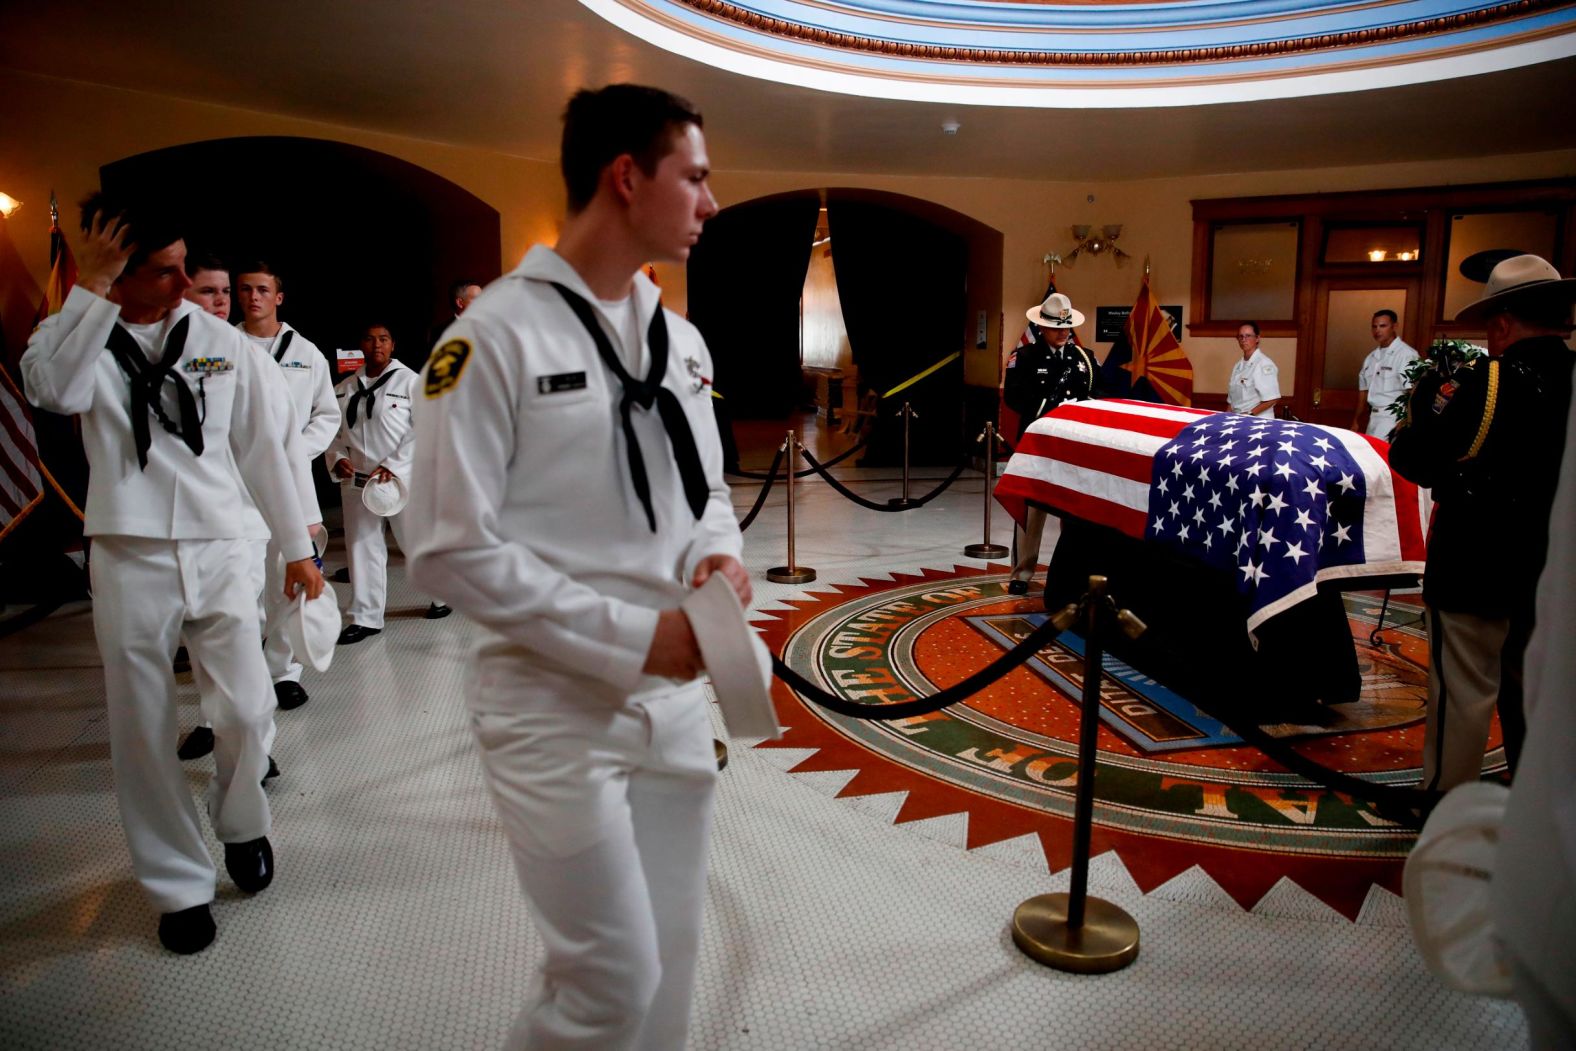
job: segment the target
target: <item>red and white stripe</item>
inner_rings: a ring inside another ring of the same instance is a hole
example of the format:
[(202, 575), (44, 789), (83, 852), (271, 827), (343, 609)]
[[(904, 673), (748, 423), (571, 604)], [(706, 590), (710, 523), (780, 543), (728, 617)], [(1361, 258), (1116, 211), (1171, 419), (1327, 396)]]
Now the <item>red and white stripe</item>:
[(1142, 538), (1146, 521), (1154, 454), (1188, 426), (1209, 411), (1138, 401), (1107, 399), (1063, 404), (1028, 427), (995, 490), (995, 499), (1020, 524), (1029, 501)]
[(20, 393), (3, 370), (0, 370), (0, 538), (4, 536), (42, 500), (44, 482), (39, 461), (31, 418)]

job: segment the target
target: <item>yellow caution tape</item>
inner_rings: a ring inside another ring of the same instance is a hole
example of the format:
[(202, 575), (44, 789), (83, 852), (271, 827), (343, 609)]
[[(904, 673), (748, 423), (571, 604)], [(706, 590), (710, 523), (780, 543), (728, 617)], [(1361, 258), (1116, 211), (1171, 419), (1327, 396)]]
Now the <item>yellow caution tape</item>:
[(961, 357), (961, 351), (956, 351), (889, 390), (882, 395), (882, 399), (889, 398), (921, 380), (955, 360)]

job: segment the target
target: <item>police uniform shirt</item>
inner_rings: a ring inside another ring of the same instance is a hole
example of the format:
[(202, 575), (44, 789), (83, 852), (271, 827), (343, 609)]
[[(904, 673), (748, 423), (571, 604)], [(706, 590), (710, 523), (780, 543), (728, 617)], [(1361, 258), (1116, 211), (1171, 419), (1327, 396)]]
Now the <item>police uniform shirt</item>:
[(121, 307), (78, 286), (72, 289), (61, 311), (44, 321), (30, 339), (20, 365), (28, 396), (35, 405), (61, 414), (81, 414), (84, 449), (91, 468), (85, 514), (85, 535), (117, 535), (163, 539), (239, 539), (246, 535), (241, 488), (248, 487), (289, 562), (312, 556), (305, 520), (285, 449), (285, 437), (267, 406), (260, 361), (250, 350), (239, 331), (183, 300), (162, 324), (142, 330), (144, 354), (150, 344), (158, 348), (179, 323), (189, 328), (181, 355), (160, 388), (161, 404), (171, 406), (173, 383), (185, 384), (198, 406), (204, 450), (201, 456), (151, 418), (145, 469), (139, 463), (131, 410), (131, 383), (106, 346), (119, 318)]
[[(325, 459), (331, 471), (340, 458), (349, 459), (355, 472), (367, 474), (382, 466), (402, 480), (409, 481), (412, 450), (412, 400), (418, 384), (417, 374), (399, 361), (391, 359), (382, 374), (375, 378), (367, 378), (364, 366), (338, 385), (336, 395), (341, 415), (337, 436), (328, 449)], [(371, 392), (358, 398), (355, 423), (350, 422), (349, 406), (362, 388)]]
[[(536, 246), (513, 272), (488, 287), (449, 330), (427, 364), (416, 404), (416, 451), (406, 521), (413, 544), (410, 573), (419, 587), (440, 591), (486, 630), (470, 704), (478, 711), (519, 711), (545, 702), (616, 706), (636, 691), (672, 685), (642, 672), (660, 611), (682, 602), (697, 564), (709, 555), (742, 556), (742, 540), (723, 476), (721, 446), (711, 407), (712, 360), (697, 329), (675, 313), (664, 312), (670, 348), (661, 385), (676, 396), (696, 445), (707, 491), (698, 519), (686, 496), (666, 431), (656, 411), (635, 409), (630, 420), (648, 473), (655, 532), (635, 492), (620, 417), (621, 384), (603, 364), (588, 333), (551, 281), (572, 290), (591, 304), (597, 321), (616, 344), (624, 342), (576, 271), (548, 247)], [(645, 275), (636, 275), (632, 295), (643, 341), (661, 294)]]
[[(1249, 358), (1237, 362), (1232, 369), (1228, 386), (1229, 404), (1232, 412), (1246, 413), (1262, 402), (1279, 399), (1281, 395), (1278, 379), (1278, 366), (1260, 349), (1256, 349)], [(1272, 405), (1257, 414), (1263, 417), (1273, 417)]]
[(1387, 347), (1376, 347), (1366, 358), (1358, 374), (1358, 390), (1366, 392), (1370, 411), (1366, 434), (1384, 438), (1392, 431), (1397, 421), (1390, 411), (1391, 406), (1408, 390), (1404, 374), (1408, 365), (1419, 358), (1417, 351), (1397, 337)]
[(326, 451), (338, 432), (340, 410), (335, 394), (328, 361), (316, 345), (286, 323), (281, 323), (280, 331), (270, 338), (248, 336), (249, 340), (275, 360), (286, 381), (288, 395), (300, 425), (301, 445), (307, 458), (315, 458)]

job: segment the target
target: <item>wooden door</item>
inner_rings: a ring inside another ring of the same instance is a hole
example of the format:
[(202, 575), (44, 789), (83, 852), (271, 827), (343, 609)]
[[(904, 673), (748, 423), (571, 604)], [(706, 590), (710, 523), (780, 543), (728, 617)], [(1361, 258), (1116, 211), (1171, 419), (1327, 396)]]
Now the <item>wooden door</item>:
[(1419, 330), (1420, 280), (1416, 277), (1377, 275), (1360, 277), (1325, 278), (1317, 281), (1315, 321), (1307, 354), (1299, 354), (1297, 393), (1292, 400), (1293, 410), (1302, 420), (1350, 428), (1358, 405), (1357, 376), (1362, 363), (1375, 344), (1371, 332), (1371, 321), (1376, 310), (1393, 309), (1400, 319), (1400, 337), (1416, 348)]

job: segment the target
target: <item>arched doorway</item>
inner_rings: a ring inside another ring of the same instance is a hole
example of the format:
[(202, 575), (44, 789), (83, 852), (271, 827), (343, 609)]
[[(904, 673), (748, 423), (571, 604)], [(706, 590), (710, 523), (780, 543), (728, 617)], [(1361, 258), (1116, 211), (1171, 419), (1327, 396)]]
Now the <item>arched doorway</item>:
[[(836, 290), (860, 387), (881, 399), (864, 465), (890, 465), (900, 462), (902, 427), (897, 411), (908, 400), (921, 417), (913, 428), (912, 463), (953, 465), (964, 453), (967, 432), (995, 414), (998, 358), (989, 348), (1000, 344), (1002, 236), (999, 232), (963, 214), (928, 201), (882, 191), (835, 187), (797, 191), (735, 204), (710, 221), (690, 260), (687, 277), (690, 317), (706, 337), (716, 362), (718, 384), (737, 418), (785, 419), (803, 399), (801, 299), (814, 248), (835, 258)], [(831, 239), (817, 241), (818, 220)]]
[(416, 165), (382, 153), (338, 142), (294, 137), (241, 137), (180, 145), (129, 157), (101, 167), (101, 183), (108, 192), (150, 192), (179, 204), (187, 216), (190, 242), (233, 262), (261, 258), (278, 268), (286, 286), (281, 315), (331, 356), (335, 348), (356, 346), (360, 326), (373, 319), (385, 320), (395, 336), (400, 359), (415, 368), (425, 362), (431, 325), (447, 315), (447, 285), (462, 276), (484, 283), (499, 275), (501, 251), (498, 211), (465, 189)]

